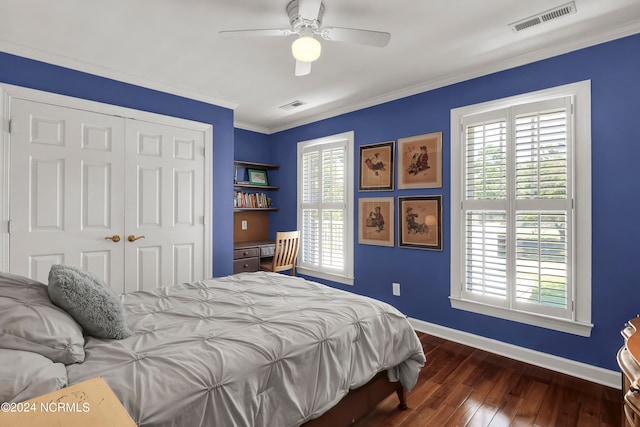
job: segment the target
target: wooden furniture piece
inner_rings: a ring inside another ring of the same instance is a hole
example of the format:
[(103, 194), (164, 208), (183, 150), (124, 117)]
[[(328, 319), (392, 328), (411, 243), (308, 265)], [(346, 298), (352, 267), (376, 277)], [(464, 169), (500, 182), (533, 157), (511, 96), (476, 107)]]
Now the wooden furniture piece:
[(399, 382), (389, 382), (386, 371), (378, 373), (374, 378), (362, 387), (352, 390), (335, 406), (318, 418), (303, 424), (306, 427), (326, 427), (347, 426), (354, 423), (372, 410), (382, 401), (395, 392), (399, 399), (398, 408), (402, 410), (408, 409), (407, 402), (407, 392)]
[(269, 239), (269, 217), (270, 213), (256, 210), (251, 211), (234, 212), (234, 232), (233, 239), (234, 243), (263, 241)]
[(282, 232), (276, 232), (275, 249), (272, 258), (260, 262), (260, 270), (267, 271), (277, 272), (290, 270), (290, 275), (295, 276), (295, 265), (298, 253), (299, 245), (299, 231)]
[[(255, 195), (261, 195), (256, 198), (260, 199), (265, 192), (275, 191), (279, 190), (279, 187), (270, 185), (253, 185), (243, 178), (239, 178), (239, 171), (242, 170), (254, 169), (264, 171), (275, 170), (279, 169), (279, 165), (252, 162), (238, 161), (234, 161), (234, 183), (235, 197), (234, 212), (253, 211), (257, 210), (262, 211), (278, 211), (277, 207), (266, 207), (263, 205), (258, 206)], [(250, 202), (238, 202), (238, 198), (244, 199), (246, 194)]]
[(639, 382), (640, 378), (640, 317), (636, 317), (628, 322), (625, 328), (621, 332), (625, 340), (625, 345), (618, 351), (617, 360), (622, 372), (623, 415), (623, 425), (635, 427), (640, 425), (640, 386)]
[[(240, 243), (247, 244), (241, 248), (260, 246), (262, 242), (269, 240), (269, 220), (270, 212), (277, 211), (278, 207), (240, 207), (240, 200), (244, 200), (247, 195), (264, 194), (255, 199), (263, 200), (269, 192), (277, 191), (280, 187), (268, 185), (263, 186), (250, 184), (245, 170), (252, 169), (267, 171), (280, 169), (278, 165), (241, 161), (234, 161), (235, 176), (234, 181), (234, 246)], [(241, 252), (234, 252), (234, 274), (243, 271), (259, 271), (260, 257), (268, 256), (264, 254), (265, 249), (258, 249), (257, 256), (255, 250), (247, 253)]]
[(234, 243), (234, 274), (242, 272), (254, 272), (259, 270), (261, 262), (273, 257), (276, 242), (268, 240), (259, 240), (261, 241), (239, 242)]
[(111, 389), (102, 377), (96, 377), (86, 381), (16, 404), (15, 412), (0, 410), (0, 425), (4, 426), (25, 427), (82, 427), (86, 426), (99, 427), (136, 427), (136, 423), (132, 419)]

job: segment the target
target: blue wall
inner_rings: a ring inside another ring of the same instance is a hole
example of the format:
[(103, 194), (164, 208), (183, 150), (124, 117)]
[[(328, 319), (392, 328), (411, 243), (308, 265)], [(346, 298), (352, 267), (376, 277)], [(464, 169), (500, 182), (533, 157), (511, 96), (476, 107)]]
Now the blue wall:
[[(640, 205), (637, 188), (640, 153), (640, 128), (637, 117), (640, 112), (640, 34), (568, 54), (423, 93), (271, 135), (272, 151), (268, 160), (282, 166), (275, 185), (282, 187), (273, 200), (282, 209), (271, 217), (271, 231), (293, 228), (296, 223), (296, 142), (354, 130), (356, 146), (438, 131), (443, 131), (443, 189), (435, 189), (356, 193), (356, 198), (362, 197), (442, 194), (444, 199), (444, 251), (438, 252), (355, 244), (355, 283), (353, 287), (332, 283), (332, 285), (389, 302), (411, 317), (444, 326), (601, 367), (617, 371), (616, 352), (623, 342), (619, 332), (626, 321), (640, 313), (640, 275), (636, 267), (640, 264), (640, 223), (638, 216)], [(589, 338), (452, 309), (449, 302), (450, 281), (450, 109), (588, 79), (592, 81), (592, 116), (593, 200), (592, 321), (595, 325)], [(394, 297), (391, 293), (391, 282), (401, 282), (402, 296)]]
[(116, 81), (0, 52), (0, 82), (131, 108), (171, 116), (212, 124), (213, 128), (213, 196), (212, 202), (213, 272), (215, 276), (232, 274), (232, 248), (229, 244), (233, 239), (233, 227), (229, 225), (233, 220), (233, 211), (231, 202), (233, 195), (233, 151), (234, 143), (233, 110)]
[[(272, 163), (271, 156), (270, 136), (260, 133), (253, 132), (241, 129), (235, 129), (235, 133), (234, 156), (235, 160), (262, 163)], [(271, 178), (271, 174), (269, 174), (269, 178)]]
[[(0, 53), (0, 82), (12, 84), (213, 124), (213, 242), (214, 274), (218, 276), (232, 273), (232, 233), (233, 159), (277, 163), (282, 167), (269, 175), (270, 182), (282, 188), (273, 194), (274, 203), (282, 209), (270, 216), (271, 231), (296, 227), (296, 142), (354, 130), (357, 146), (437, 131), (443, 131), (443, 189), (356, 193), (356, 197), (442, 194), (444, 198), (444, 252), (355, 245), (355, 286), (332, 285), (389, 302), (414, 318), (609, 369), (617, 369), (615, 355), (622, 342), (619, 332), (626, 320), (640, 313), (640, 279), (636, 267), (640, 262), (640, 223), (637, 219), (640, 201), (637, 195), (637, 161), (640, 157), (640, 126), (636, 125), (640, 102), (640, 54), (640, 34), (532, 64), (427, 92), (271, 135), (233, 129), (233, 111), (224, 108), (11, 55)], [(593, 236), (593, 329), (591, 337), (586, 338), (452, 309), (449, 302), (450, 223), (449, 218), (450, 109), (462, 106), (579, 81), (592, 80)], [(402, 297), (391, 296), (391, 282), (401, 282)]]

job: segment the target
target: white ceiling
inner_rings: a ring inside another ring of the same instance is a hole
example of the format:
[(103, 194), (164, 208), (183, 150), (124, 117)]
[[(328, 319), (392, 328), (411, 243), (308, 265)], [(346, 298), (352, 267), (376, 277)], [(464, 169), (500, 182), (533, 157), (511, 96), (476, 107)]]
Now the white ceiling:
[[(640, 32), (640, 0), (575, 0), (577, 12), (517, 33), (511, 31), (508, 24), (563, 4), (570, 0), (325, 0), (323, 25), (358, 28), (391, 32), (391, 41), (385, 49), (322, 40), (322, 56), (314, 63), (310, 76), (295, 77), (290, 45), (296, 36), (253, 39), (221, 39), (218, 30), (288, 28), (289, 24), (285, 8), (289, 0), (0, 0), (0, 50), (216, 104), (234, 109), (236, 126), (269, 133), (519, 65)], [(297, 100), (307, 103), (303, 106), (288, 112), (277, 107)]]

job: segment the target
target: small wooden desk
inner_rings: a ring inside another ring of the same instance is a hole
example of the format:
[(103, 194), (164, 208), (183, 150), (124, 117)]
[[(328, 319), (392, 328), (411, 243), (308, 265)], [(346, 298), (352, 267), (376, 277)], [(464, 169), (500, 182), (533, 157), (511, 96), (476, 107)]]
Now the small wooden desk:
[(275, 241), (269, 240), (262, 240), (258, 241), (252, 241), (248, 242), (234, 243), (234, 274), (242, 272), (251, 272), (258, 271), (260, 267), (260, 262), (264, 259), (272, 258), (274, 253), (275, 245)]

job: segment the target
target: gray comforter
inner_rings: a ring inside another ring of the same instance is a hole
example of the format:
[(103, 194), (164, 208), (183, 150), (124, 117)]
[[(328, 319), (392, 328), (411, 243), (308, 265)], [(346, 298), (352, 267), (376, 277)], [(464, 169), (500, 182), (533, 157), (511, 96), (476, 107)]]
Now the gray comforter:
[(386, 369), (391, 380), (399, 380), (408, 391), (414, 386), (425, 359), (421, 344), (405, 316), (388, 304), (301, 279), (273, 273), (257, 272), (238, 275), (123, 295), (132, 336), (122, 341), (88, 338), (85, 346), (86, 361), (66, 366), (70, 385), (101, 374), (140, 426), (222, 427), (241, 426), (295, 426), (319, 416), (338, 402), (349, 390), (365, 384), (379, 371)]

